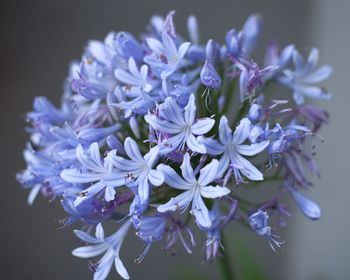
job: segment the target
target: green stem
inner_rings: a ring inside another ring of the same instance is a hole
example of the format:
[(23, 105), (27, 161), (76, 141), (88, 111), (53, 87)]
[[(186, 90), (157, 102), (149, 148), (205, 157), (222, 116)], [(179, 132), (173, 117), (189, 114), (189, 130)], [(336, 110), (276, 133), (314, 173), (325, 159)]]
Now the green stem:
[(234, 262), (230, 261), (230, 257), (228, 245), (226, 242), (225, 237), (223, 232), (221, 232), (221, 243), (225, 250), (223, 254), (223, 256), (217, 258), (217, 261), (219, 265), (221, 274), (222, 276), (222, 280), (236, 280), (233, 267), (233, 263)]

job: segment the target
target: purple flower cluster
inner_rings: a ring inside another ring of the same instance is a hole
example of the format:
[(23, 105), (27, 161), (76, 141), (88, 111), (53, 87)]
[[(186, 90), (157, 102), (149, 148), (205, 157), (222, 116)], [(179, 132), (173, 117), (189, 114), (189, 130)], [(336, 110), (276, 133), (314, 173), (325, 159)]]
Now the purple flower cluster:
[[(173, 10), (165, 18), (153, 15), (147, 32), (138, 39), (128, 32), (109, 33), (104, 41), (89, 41), (81, 60), (71, 63), (60, 107), (56, 107), (44, 97), (34, 99), (34, 110), (27, 114), (30, 138), (24, 152), (27, 168), (17, 175), (19, 182), (30, 191), (28, 201), (31, 205), (39, 192), (51, 201), (59, 200), (68, 217), (62, 221), (62, 226), (67, 227), (79, 221), (84, 223), (84, 230), (74, 230), (77, 236), (86, 245), (73, 251), (73, 255), (90, 259), (89, 265), (96, 280), (106, 279), (113, 265), (122, 278), (130, 279), (118, 253), (125, 237), (133, 231), (146, 246), (136, 261), (143, 259), (153, 243), (164, 239), (164, 250), (173, 251), (175, 243), (180, 242), (189, 254), (196, 243), (191, 228), (196, 225), (207, 237), (205, 259), (209, 261), (222, 254), (220, 236), (225, 226), (232, 222), (247, 224), (257, 235), (265, 237), (274, 251), (283, 243), (273, 230), (274, 216), (281, 227), (286, 225), (285, 218), (291, 216), (286, 205), (281, 200), (285, 194), (290, 194), (304, 214), (313, 221), (321, 216), (319, 207), (300, 192), (312, 185), (309, 173), (319, 175), (314, 159), (315, 151), (312, 143), (317, 132), (328, 119), (327, 113), (319, 108), (303, 103), (308, 99), (330, 99), (330, 94), (321, 83), (331, 75), (331, 66), (317, 68), (318, 50), (312, 49), (306, 61), (292, 44), (279, 51), (276, 45), (268, 45), (264, 65), (260, 66), (251, 56), (262, 28), (260, 15), (251, 15), (241, 30), (232, 29), (227, 32), (223, 44), (210, 40), (205, 44), (200, 44), (198, 25), (195, 16), (188, 17), (188, 42), (175, 31)], [(273, 182), (277, 184), (276, 193), (270, 200), (252, 201), (240, 196), (240, 189), (262, 186)], [(113, 223), (118, 229), (107, 238), (102, 225)], [(278, 94), (269, 89), (271, 84), (278, 85)]]

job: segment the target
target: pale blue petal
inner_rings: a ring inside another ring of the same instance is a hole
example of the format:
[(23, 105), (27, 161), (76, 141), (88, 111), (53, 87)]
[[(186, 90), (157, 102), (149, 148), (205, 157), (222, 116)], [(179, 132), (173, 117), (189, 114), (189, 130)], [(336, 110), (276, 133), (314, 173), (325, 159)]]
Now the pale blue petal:
[(329, 100), (331, 97), (331, 95), (322, 88), (315, 86), (300, 85), (296, 85), (294, 88), (296, 92), (298, 92), (308, 97), (321, 100)]
[(123, 158), (114, 154), (114, 152), (110, 152), (108, 155), (108, 158), (112, 165), (116, 168), (123, 171), (132, 171), (138, 169), (140, 165), (139, 163), (134, 161)]
[(302, 82), (308, 83), (310, 84), (319, 83), (329, 78), (333, 71), (332, 67), (328, 65), (324, 65), (309, 75), (308, 75), (304, 78), (301, 79)]
[(242, 103), (246, 95), (248, 83), (249, 79), (247, 70), (243, 69), (240, 75), (239, 85), (240, 87), (240, 100)]
[(149, 152), (146, 154), (145, 154), (144, 158), (150, 168), (152, 168), (156, 163), (158, 161), (159, 147), (155, 146), (156, 147), (151, 148)]
[(80, 196), (77, 197), (74, 202), (74, 207), (76, 207), (79, 205), (84, 201), (88, 199), (89, 199), (102, 190), (105, 186), (103, 183), (99, 182), (91, 186), (83, 191), (84, 195)]
[(130, 279), (129, 275), (125, 267), (119, 257), (119, 256), (116, 255), (115, 258), (115, 267), (120, 276), (124, 279)]
[(132, 75), (137, 78), (141, 78), (140, 75), (140, 73), (135, 61), (133, 57), (130, 57), (128, 61), (128, 64), (129, 70)]
[(76, 169), (66, 169), (62, 171), (60, 175), (63, 180), (70, 183), (89, 183), (98, 181), (102, 178), (103, 174), (89, 173), (80, 171), (82, 170)]
[(165, 55), (170, 58), (176, 57), (178, 56), (178, 52), (175, 44), (173, 40), (170, 35), (166, 32), (163, 32), (162, 35), (162, 40), (164, 48)]
[(314, 48), (310, 51), (310, 52), (307, 63), (305, 65), (303, 71), (308, 72), (312, 71), (315, 68), (319, 58), (319, 53), (318, 49)]
[(149, 197), (150, 187), (148, 181), (148, 176), (142, 176), (137, 179), (138, 186), (138, 192), (140, 199), (140, 200), (142, 204), (147, 201), (148, 201)]
[(223, 153), (225, 148), (222, 144), (219, 143), (215, 140), (211, 138), (207, 138), (202, 136), (197, 137), (199, 143), (204, 144), (207, 153), (211, 155), (219, 155)]
[(194, 197), (194, 193), (193, 189), (190, 189), (173, 198), (172, 198), (165, 204), (161, 205), (157, 207), (158, 212), (164, 213), (170, 211), (174, 211), (179, 210), (182, 212), (186, 210), (189, 204), (190, 204)]
[(188, 147), (189, 148), (194, 152), (200, 153), (201, 154), (205, 154), (206, 152), (205, 146), (203, 144), (199, 143), (198, 139), (192, 134), (188, 134), (188, 136), (186, 138), (186, 143)]
[(101, 243), (103, 244), (88, 246), (80, 247), (73, 250), (72, 253), (74, 256), (82, 258), (90, 258), (95, 257), (101, 254), (107, 250), (109, 246), (109, 244), (105, 243)]
[(164, 179), (165, 183), (169, 185), (170, 187), (181, 190), (188, 190), (192, 188), (192, 185), (179, 176), (171, 167), (163, 164), (160, 164), (157, 169), (161, 171), (164, 177)]
[(218, 160), (214, 159), (212, 161), (203, 168), (201, 169), (200, 174), (198, 181), (198, 182), (201, 186), (205, 186), (212, 182), (216, 179), (218, 178), (218, 168), (219, 164)]
[(197, 181), (194, 175), (194, 172), (190, 162), (190, 155), (187, 153), (186, 153), (183, 158), (183, 162), (181, 165), (182, 174), (185, 180), (190, 183), (193, 184), (195, 184)]
[(165, 120), (161, 120), (157, 117), (154, 115), (146, 115), (145, 118), (146, 122), (150, 124), (153, 128), (159, 131), (166, 133), (175, 134), (179, 133), (184, 130), (184, 126), (172, 123), (169, 122)]
[(159, 40), (152, 38), (146, 38), (146, 42), (148, 46), (149, 46), (152, 51), (159, 55), (161, 55), (164, 51), (163, 45)]
[(78, 230), (74, 230), (74, 234), (81, 240), (87, 243), (96, 244), (102, 243), (100, 242), (102, 241), (94, 237), (84, 231)]
[[(105, 237), (104, 230), (101, 223), (99, 223), (96, 227), (95, 235), (97, 239), (102, 240), (104, 240)], [(89, 243), (91, 243), (90, 241)]]
[(190, 15), (188, 18), (187, 23), (187, 27), (189, 35), (190, 38), (193, 43), (198, 44), (199, 44), (199, 33), (198, 22), (195, 16), (194, 15)]
[(211, 199), (222, 197), (230, 193), (231, 192), (228, 188), (219, 186), (214, 187), (212, 186), (203, 186), (205, 187), (201, 187), (200, 190), (201, 196), (205, 197), (206, 198), (213, 198)]
[(104, 280), (107, 278), (113, 264), (114, 258), (114, 253), (115, 255), (113, 248), (110, 248), (101, 259), (95, 273), (94, 274), (94, 280)]
[(212, 222), (211, 222), (208, 209), (207, 208), (203, 201), (199, 192), (196, 192), (193, 199), (192, 206), (191, 214), (195, 216), (196, 220), (197, 223), (201, 226), (205, 228), (207, 228), (211, 227)]
[(195, 97), (192, 93), (189, 98), (189, 99), (188, 103), (184, 110), (184, 116), (186, 124), (191, 125), (192, 125), (195, 119), (196, 112)]
[(186, 134), (184, 133), (186, 132), (182, 132), (169, 138), (164, 140), (163, 141), (159, 146), (160, 148), (160, 153), (164, 155), (165, 154), (170, 152), (176, 149), (181, 147), (182, 149), (182, 144), (184, 143)]
[(211, 130), (215, 123), (215, 120), (214, 120), (210, 118), (204, 118), (202, 119), (197, 119), (193, 125), (191, 127), (191, 132), (196, 135), (201, 135), (205, 134)]
[(264, 141), (259, 143), (248, 145), (238, 145), (236, 146), (236, 150), (239, 154), (247, 156), (253, 156), (261, 152), (269, 145), (269, 141)]
[(89, 154), (94, 162), (98, 165), (101, 166), (103, 166), (100, 153), (99, 146), (97, 142), (95, 142), (91, 144), (89, 148)]
[(181, 58), (185, 57), (186, 54), (191, 44), (190, 42), (186, 42), (182, 43), (179, 47), (178, 54), (179, 52), (179, 58)]
[(105, 170), (102, 164), (100, 157), (98, 145), (95, 141), (95, 143), (91, 144), (89, 149), (91, 158), (96, 157), (95, 152), (96, 154), (96, 148), (95, 146), (97, 145), (98, 156), (99, 158), (97, 162), (89, 158), (87, 154), (85, 152), (81, 144), (78, 145), (76, 149), (76, 156), (79, 162), (86, 168), (92, 171), (99, 172), (104, 172)]
[(162, 113), (163, 117), (176, 124), (182, 126), (180, 125), (185, 125), (185, 121), (182, 110), (181, 109), (173, 98), (168, 97), (165, 101), (164, 106), (163, 112)]
[(219, 159), (218, 170), (218, 178), (222, 177), (223, 175), (226, 171), (230, 163), (230, 158), (228, 154), (229, 153), (224, 153), (220, 160)]
[(75, 235), (84, 242), (94, 244), (100, 244), (101, 242), (102, 241), (98, 239), (83, 231), (78, 230), (74, 230)]
[(263, 174), (253, 165), (247, 160), (241, 156), (237, 153), (234, 153), (232, 156), (232, 161), (240, 167), (239, 171), (251, 180), (258, 181), (264, 180), (263, 179)]
[(118, 80), (123, 83), (127, 85), (140, 85), (140, 80), (132, 75), (128, 72), (122, 69), (118, 68), (119, 69), (116, 69), (114, 73), (117, 80)]
[(32, 205), (40, 190), (41, 190), (41, 186), (42, 185), (38, 184), (34, 186), (33, 186), (30, 192), (28, 197), (27, 202), (30, 205)]
[(142, 156), (138, 146), (136, 142), (132, 138), (128, 137), (125, 139), (124, 146), (125, 150), (128, 156), (132, 159), (136, 161), (140, 161), (143, 162), (144, 160)]
[(162, 172), (158, 170), (152, 169), (151, 169), (148, 174), (148, 178), (152, 185), (157, 186), (161, 186), (164, 181), (164, 177)]
[(250, 133), (250, 129), (251, 123), (249, 119), (248, 118), (244, 118), (239, 122), (241, 123), (237, 126), (235, 131), (233, 135), (233, 142), (238, 145), (241, 144), (249, 137)]
[(304, 64), (303, 58), (302, 57), (298, 51), (296, 50), (294, 50), (292, 58), (293, 60), (293, 62), (297, 71), (300, 71), (302, 68)]
[(221, 143), (224, 144), (230, 143), (232, 140), (232, 131), (228, 124), (228, 121), (226, 117), (224, 116), (222, 116), (220, 120), (219, 129), (219, 138)]
[(116, 192), (114, 188), (114, 186), (106, 186), (105, 191), (105, 197), (104, 195), (105, 201), (107, 201), (108, 202), (113, 200), (115, 197)]
[(291, 187), (289, 188), (288, 188), (296, 202), (299, 208), (306, 217), (315, 220), (319, 219), (321, 216), (321, 210), (317, 204), (302, 194)]
[(125, 172), (114, 172), (112, 173), (107, 174), (103, 177), (102, 181), (105, 185), (115, 187), (122, 186), (126, 184), (126, 176), (129, 174)]

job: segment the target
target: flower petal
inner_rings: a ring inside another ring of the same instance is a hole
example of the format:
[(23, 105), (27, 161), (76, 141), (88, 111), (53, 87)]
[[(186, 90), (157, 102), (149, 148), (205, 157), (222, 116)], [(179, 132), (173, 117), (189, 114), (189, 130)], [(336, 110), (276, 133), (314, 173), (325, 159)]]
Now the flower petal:
[(95, 235), (97, 239), (102, 240), (104, 240), (105, 237), (104, 230), (101, 223), (99, 223), (96, 227)]
[(186, 138), (186, 143), (189, 148), (194, 152), (200, 153), (201, 154), (205, 154), (206, 152), (205, 146), (198, 141), (196, 137), (192, 134), (188, 134), (188, 136)]
[(124, 144), (125, 150), (128, 156), (132, 159), (136, 161), (140, 161), (143, 162), (144, 160), (142, 156), (136, 141), (129, 137), (128, 136), (125, 140)]
[(179, 54), (179, 58), (183, 58), (186, 54), (191, 44), (190, 42), (185, 42), (180, 45), (178, 50)]
[(125, 185), (126, 183), (126, 177), (131, 174), (132, 176), (132, 173), (120, 172), (114, 172), (107, 174), (103, 177), (102, 181), (105, 185), (110, 186), (116, 187)]
[(84, 167), (96, 172), (104, 172), (105, 170), (102, 164), (100, 156), (99, 148), (97, 142), (95, 142), (91, 144), (89, 148), (89, 152), (91, 159), (87, 156), (81, 144), (78, 145), (76, 149), (76, 156), (78, 160)]
[(316, 220), (320, 218), (321, 216), (321, 210), (317, 204), (302, 194), (291, 187), (288, 188), (288, 189), (292, 195), (297, 204), (299, 208), (306, 217), (312, 220)]
[(329, 78), (333, 71), (332, 67), (328, 65), (324, 65), (312, 73), (301, 79), (303, 82), (311, 84), (318, 83), (319, 83)]
[(181, 177), (169, 166), (162, 164), (161, 164), (156, 168), (161, 171), (164, 177), (164, 182), (170, 186), (170, 187), (181, 190), (187, 190), (191, 189), (192, 185), (191, 184), (187, 182)]
[(211, 130), (215, 123), (215, 120), (214, 120), (210, 118), (205, 118), (201, 119), (198, 119), (191, 127), (191, 132), (196, 135), (201, 135), (205, 134)]
[(70, 183), (89, 183), (99, 181), (103, 175), (103, 174), (94, 173), (84, 172), (78, 169), (66, 169), (62, 171), (60, 175), (63, 180)]
[(114, 256), (115, 254), (113, 248), (109, 248), (108, 250), (99, 262), (98, 266), (94, 274), (94, 280), (104, 280), (107, 278), (113, 264)]
[(185, 136), (186, 136), (185, 132), (182, 132), (178, 134), (171, 137), (167, 139), (164, 139), (159, 146), (160, 148), (160, 153), (163, 155), (171, 152), (176, 149), (181, 148), (183, 148), (183, 144), (185, 140)]
[(236, 146), (236, 150), (239, 154), (247, 156), (253, 156), (261, 152), (269, 145), (269, 141), (264, 141), (259, 143), (248, 145), (238, 145)]
[(224, 116), (222, 116), (220, 120), (219, 129), (219, 138), (221, 143), (224, 144), (230, 143), (232, 140), (232, 131), (228, 124), (228, 121), (226, 117)]
[(101, 254), (107, 250), (109, 246), (107, 243), (101, 243), (103, 244), (87, 246), (77, 248), (72, 251), (72, 254), (77, 257), (84, 258), (89, 258), (97, 256)]
[(145, 154), (144, 158), (146, 161), (149, 167), (152, 168), (156, 163), (158, 159), (159, 149), (160, 148), (156, 146), (152, 148), (151, 148), (149, 152), (146, 154)]
[(232, 155), (232, 159), (233, 163), (234, 163), (241, 167), (239, 170), (244, 175), (251, 180), (258, 181), (264, 180), (263, 179), (263, 174), (253, 165), (247, 160), (243, 157), (237, 153), (235, 153)]
[(101, 243), (101, 240), (98, 240), (98, 239), (83, 231), (78, 230), (74, 230), (75, 235), (80, 239), (85, 242), (88, 243), (94, 244), (98, 244)]
[(218, 168), (218, 178), (222, 177), (222, 176), (226, 171), (228, 167), (230, 162), (230, 158), (228, 153), (225, 152), (219, 161)]
[(170, 97), (169, 97), (165, 99), (164, 106), (162, 114), (163, 114), (165, 118), (174, 123), (180, 125), (185, 125), (185, 121), (182, 110), (174, 99)]
[(235, 131), (233, 135), (233, 142), (236, 144), (241, 144), (249, 137), (250, 133), (250, 125), (251, 123), (249, 119), (248, 118), (244, 118), (239, 122), (241, 123), (237, 126)]
[(145, 121), (150, 125), (151, 125), (153, 129), (166, 133), (175, 134), (180, 133), (183, 129), (183, 127), (173, 123), (171, 123), (165, 120), (161, 120), (154, 115), (146, 115), (145, 117)]
[(228, 188), (219, 186), (214, 187), (212, 186), (204, 186), (206, 187), (201, 187), (200, 191), (201, 195), (202, 196), (206, 198), (212, 198), (212, 199), (221, 197), (226, 195), (230, 193), (231, 192)]
[(130, 279), (129, 275), (124, 265), (120, 259), (119, 256), (116, 255), (115, 258), (115, 267), (120, 276), (124, 279)]
[(195, 98), (194, 94), (191, 94), (189, 98), (189, 100), (187, 105), (184, 110), (184, 116), (186, 124), (191, 125), (192, 125), (195, 119), (196, 111)]
[(190, 183), (195, 184), (197, 181), (195, 175), (194, 177), (194, 172), (190, 162), (190, 156), (187, 152), (183, 157), (183, 162), (181, 165), (182, 174), (185, 180)]
[(106, 186), (105, 191), (105, 197), (104, 195), (105, 201), (107, 201), (108, 202), (113, 200), (115, 197), (116, 192), (113, 186)]
[(114, 151), (113, 151), (108, 154), (108, 158), (110, 162), (113, 166), (119, 170), (124, 171), (130, 171), (138, 169), (140, 164), (139, 163), (132, 160), (129, 160), (116, 155)]
[(198, 182), (201, 186), (205, 186), (217, 179), (218, 171), (218, 167), (219, 163), (218, 160), (214, 159), (212, 161), (203, 168), (201, 169), (200, 174), (198, 181)]
[(196, 220), (197, 223), (201, 226), (205, 228), (210, 228), (212, 223), (210, 219), (209, 212), (205, 204), (204, 203), (202, 198), (199, 192), (196, 192), (193, 199), (192, 206), (191, 214), (195, 216)]
[(159, 40), (152, 38), (146, 38), (146, 42), (148, 46), (149, 46), (152, 51), (159, 55), (161, 55), (164, 51), (163, 45), (162, 44)]
[(148, 178), (152, 185), (157, 186), (158, 186), (162, 185), (164, 181), (164, 177), (162, 172), (158, 170), (152, 169), (151, 169), (148, 174)]
[(83, 192), (82, 191), (83, 195), (77, 197), (74, 202), (74, 207), (76, 207), (82, 203), (84, 201), (91, 198), (96, 194), (102, 190), (106, 186), (101, 182), (99, 182), (95, 184), (86, 189)]
[(215, 140), (211, 138), (207, 138), (202, 136), (197, 137), (199, 143), (204, 144), (207, 153), (211, 155), (219, 155), (223, 153), (225, 148), (222, 144), (219, 143)]
[(166, 204), (160, 205), (157, 207), (157, 211), (163, 213), (170, 211), (174, 211), (179, 210), (182, 212), (185, 211), (193, 199), (194, 195), (194, 193), (193, 189), (190, 189), (186, 191), (175, 197), (170, 199)]
[(141, 204), (142, 204), (147, 201), (148, 201), (149, 197), (150, 190), (150, 186), (148, 182), (148, 177), (146, 176), (142, 176), (137, 179), (138, 184), (138, 193), (140, 198)]

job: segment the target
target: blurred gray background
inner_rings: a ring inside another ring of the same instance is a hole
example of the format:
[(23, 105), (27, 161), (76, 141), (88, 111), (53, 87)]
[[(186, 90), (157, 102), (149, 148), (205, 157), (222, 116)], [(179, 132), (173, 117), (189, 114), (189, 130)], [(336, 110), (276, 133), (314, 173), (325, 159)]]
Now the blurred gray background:
[[(86, 261), (72, 257), (70, 252), (77, 245), (71, 228), (59, 230), (57, 220), (66, 217), (57, 204), (49, 204), (40, 197), (32, 207), (26, 205), (27, 192), (23, 190), (15, 180), (15, 172), (25, 167), (21, 152), (26, 141), (24, 114), (30, 110), (34, 96), (43, 95), (58, 103), (69, 62), (74, 59), (79, 59), (84, 46), (89, 39), (102, 39), (111, 30), (127, 30), (136, 34), (141, 33), (153, 13), (165, 14), (172, 9), (177, 10), (176, 20), (178, 29), (184, 33), (186, 19), (189, 14), (196, 14), (200, 22), (203, 41), (212, 38), (222, 42), (226, 30), (233, 27), (241, 27), (247, 16), (255, 11), (261, 13), (265, 20), (264, 33), (258, 49), (259, 55), (270, 40), (277, 40), (282, 46), (293, 42), (302, 50), (308, 50), (315, 45), (321, 50), (321, 62), (333, 64), (335, 73), (328, 84), (335, 97), (333, 101), (322, 105), (331, 112), (331, 123), (321, 132), (326, 140), (318, 149), (318, 160), (323, 175), (321, 180), (315, 182), (315, 187), (309, 195), (323, 207), (323, 218), (317, 222), (309, 222), (295, 208), (287, 230), (283, 233), (287, 242), (282, 251), (277, 255), (270, 250), (264, 240), (234, 225), (229, 228), (226, 234), (231, 241), (229, 245), (233, 259), (233, 265), (246, 271), (243, 280), (275, 279), (300, 280), (350, 280), (350, 190), (347, 183), (349, 171), (348, 126), (350, 97), (348, 91), (349, 55), (350, 1), (344, 0), (320, 1), (263, 1), (259, 0), (223, 1), (197, 1), (185, 0), (169, 1), (73, 0), (48, 1), (42, 0), (21, 1), (17, 0), (0, 0), (0, 73), (1, 171), (0, 216), (1, 220), (0, 237), (1, 242), (0, 257), (1, 279), (51, 279), (92, 279)], [(134, 238), (130, 238), (122, 249), (122, 256), (133, 279), (219, 279), (216, 265), (202, 264), (203, 251), (202, 240), (197, 240), (198, 246), (193, 255), (189, 257), (182, 249), (175, 258), (164, 254), (157, 245), (152, 248), (149, 255), (142, 264), (137, 265), (132, 262), (142, 249), (141, 244)], [(253, 275), (248, 264), (258, 267), (262, 276)], [(119, 279), (115, 273), (111, 279)]]

